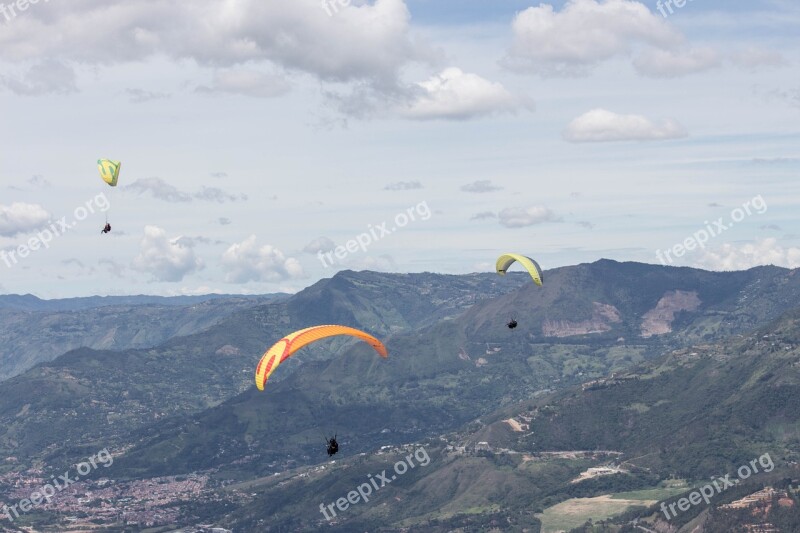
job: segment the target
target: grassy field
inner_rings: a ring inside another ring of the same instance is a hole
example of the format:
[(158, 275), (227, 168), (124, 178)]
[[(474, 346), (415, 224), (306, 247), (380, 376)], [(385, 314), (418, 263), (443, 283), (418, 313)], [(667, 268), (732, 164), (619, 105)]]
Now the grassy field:
[(545, 510), (542, 514), (537, 516), (542, 522), (542, 533), (553, 533), (565, 531), (581, 526), (590, 518), (595, 522), (615, 516), (634, 506), (649, 506), (659, 500), (638, 499), (624, 499), (616, 495), (606, 495), (592, 498), (576, 498), (562, 502)]

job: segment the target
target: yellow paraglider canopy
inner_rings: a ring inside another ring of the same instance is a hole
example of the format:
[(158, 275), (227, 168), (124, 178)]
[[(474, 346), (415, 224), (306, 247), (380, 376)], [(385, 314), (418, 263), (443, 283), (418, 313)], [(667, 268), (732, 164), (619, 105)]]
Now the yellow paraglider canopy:
[(500, 256), (497, 261), (496, 266), (497, 273), (504, 276), (509, 267), (515, 262), (519, 262), (529, 273), (538, 286), (542, 286), (543, 282), (543, 278), (542, 271), (537, 262), (530, 258), (519, 254), (509, 253)]
[(270, 376), (281, 363), (290, 357), (296, 352), (309, 344), (328, 337), (342, 335), (354, 336), (368, 343), (384, 358), (388, 357), (387, 349), (378, 339), (362, 331), (350, 327), (335, 325), (320, 325), (297, 331), (286, 336), (271, 347), (262, 357), (256, 369), (255, 376), (256, 385), (259, 390), (264, 390), (266, 382)]
[(105, 182), (114, 188), (117, 184), (121, 166), (121, 162), (107, 159), (98, 159), (97, 163), (101, 178)]

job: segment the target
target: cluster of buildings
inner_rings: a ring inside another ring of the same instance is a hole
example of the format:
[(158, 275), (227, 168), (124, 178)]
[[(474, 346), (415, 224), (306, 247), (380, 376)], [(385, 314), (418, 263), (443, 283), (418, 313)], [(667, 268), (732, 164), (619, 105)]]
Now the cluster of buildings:
[[(121, 524), (143, 527), (180, 523), (180, 503), (208, 496), (208, 476), (191, 474), (184, 476), (172, 476), (132, 481), (118, 482), (105, 478), (94, 480), (79, 480), (64, 488), (47, 501), (43, 501), (17, 516), (6, 516), (0, 512), (0, 519), (11, 520), (15, 525), (26, 522), (35, 515), (45, 513), (58, 515), (61, 522), (67, 529), (95, 528), (99, 525)], [(52, 476), (46, 476), (40, 471), (35, 470), (0, 477), (0, 483), (5, 489), (0, 508), (13, 506), (24, 500), (33, 500), (32, 495), (42, 491), (43, 486), (53, 482)]]

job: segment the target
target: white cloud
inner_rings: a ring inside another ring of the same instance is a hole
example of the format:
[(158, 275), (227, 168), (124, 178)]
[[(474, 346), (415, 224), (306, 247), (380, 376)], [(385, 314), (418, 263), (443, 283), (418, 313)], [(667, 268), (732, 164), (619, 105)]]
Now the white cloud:
[(0, 236), (11, 237), (19, 234), (33, 231), (44, 226), (52, 217), (41, 205), (15, 202), (8, 206), (0, 204)]
[(742, 245), (725, 244), (715, 250), (704, 250), (696, 265), (702, 268), (720, 271), (743, 270), (762, 265), (773, 265), (791, 268), (800, 268), (800, 248), (794, 247), (785, 248), (779, 245), (776, 238), (768, 238), (756, 242)]
[(511, 68), (536, 72), (546, 75), (582, 75), (598, 63), (629, 52), (637, 44), (671, 48), (683, 41), (682, 35), (653, 13), (643, 3), (626, 0), (609, 0), (602, 2), (591, 0), (569, 0), (559, 13), (550, 4), (541, 4), (537, 7), (531, 7), (517, 14), (512, 25), (514, 40), (513, 45), (504, 63)]
[(646, 51), (634, 60), (634, 66), (639, 73), (645, 76), (660, 78), (673, 78), (705, 71), (720, 66), (722, 62), (720, 54), (713, 49), (706, 47), (686, 50), (677, 49), (673, 50), (656, 49)]
[(562, 220), (551, 209), (540, 206), (534, 206), (526, 208), (506, 208), (501, 211), (498, 216), (500, 222), (504, 227), (513, 228), (525, 227), (546, 222), (558, 222)]
[(686, 137), (687, 133), (682, 126), (675, 121), (670, 119), (665, 120), (659, 125), (640, 115), (623, 115), (602, 109), (595, 109), (576, 118), (571, 122), (563, 133), (564, 139), (571, 142), (599, 142), (636, 140), (641, 141), (674, 139)]
[(466, 73), (457, 68), (448, 68), (428, 80), (417, 83), (416, 93), (408, 108), (401, 112), (407, 118), (424, 120), (437, 119), (463, 120), (501, 113), (514, 112), (527, 103), (512, 94), (499, 83), (489, 81), (475, 74)]
[(36, 96), (48, 94), (67, 94), (77, 91), (76, 80), (76, 74), (72, 68), (60, 61), (52, 60), (46, 60), (31, 66), (25, 75), (20, 77), (0, 76), (0, 84), (4, 85), (15, 94), (26, 96)]
[(151, 274), (155, 280), (169, 282), (181, 281), (186, 275), (203, 268), (203, 262), (195, 256), (192, 241), (180, 237), (173, 239), (168, 238), (165, 230), (155, 226), (145, 226), (144, 237), (140, 243), (140, 253), (134, 260), (133, 265), (136, 270)]
[(139, 61), (156, 56), (193, 60), (200, 64), (223, 68), (258, 63), (276, 65), (292, 70), (305, 72), (328, 81), (370, 80), (393, 82), (400, 69), (410, 61), (427, 60), (431, 53), (409, 36), (410, 13), (403, 0), (379, 0), (352, 6), (338, 13), (334, 19), (328, 16), (318, 0), (234, 0), (223, 2), (215, 0), (195, 0), (191, 2), (155, 2), (148, 0), (84, 0), (80, 2), (57, 2), (41, 3), (5, 27), (0, 37), (0, 58), (17, 61), (46, 57), (89, 64), (104, 64)]
[(257, 246), (255, 234), (241, 242), (232, 245), (222, 254), (222, 265), (227, 270), (226, 281), (234, 283), (245, 283), (251, 281), (280, 281), (292, 278), (303, 278), (305, 274), (302, 267), (297, 259), (285, 256), (280, 250), (269, 245)]

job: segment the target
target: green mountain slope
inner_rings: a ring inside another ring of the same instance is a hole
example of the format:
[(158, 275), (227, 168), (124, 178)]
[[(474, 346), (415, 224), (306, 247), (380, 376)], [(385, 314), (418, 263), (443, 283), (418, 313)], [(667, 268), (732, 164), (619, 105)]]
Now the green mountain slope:
[[(237, 504), (235, 510), (216, 522), (242, 532), (257, 525), (267, 531), (302, 531), (326, 525), (333, 531), (447, 531), (464, 526), (470, 530), (539, 531), (541, 510), (571, 498), (595, 498), (596, 520), (602, 513), (603, 494), (616, 493), (643, 501), (663, 499), (683, 491), (656, 488), (675, 478), (706, 483), (768, 454), (775, 470), (760, 473), (714, 503), (715, 508), (771, 484), (778, 486), (800, 473), (800, 308), (766, 328), (722, 343), (675, 351), (614, 379), (525, 401), (480, 418), (459, 431), (379, 453), (351, 456), (324, 467), (309, 467), (235, 486), (220, 493)], [(392, 474), (394, 466), (422, 448), (431, 461), (397, 476), (369, 501), (350, 505), (329, 522), (320, 511), (319, 504), (334, 502), (384, 470)], [(677, 529), (703, 512), (705, 527), (694, 531), (724, 531), (736, 517), (718, 509), (709, 516), (707, 506), (699, 506), (670, 524), (656, 510), (639, 514), (660, 531), (671, 525)], [(574, 483), (581, 473), (603, 465), (614, 467), (619, 473)], [(631, 513), (616, 526), (585, 531), (635, 531), (622, 526), (637, 515)], [(739, 515), (739, 524), (756, 519), (751, 515)], [(245, 490), (251, 498), (236, 499)], [(797, 523), (787, 515), (782, 523)]]
[[(780, 307), (754, 302), (763, 310), (756, 314), (750, 304), (741, 309), (734, 306), (749, 287), (744, 278), (758, 285), (768, 284), (797, 290), (792, 274), (782, 269), (759, 269), (734, 275), (603, 261), (555, 271), (548, 278), (548, 286), (542, 289), (527, 283), (516, 291), (476, 304), (460, 317), (417, 330), (394, 334), (387, 342), (391, 357), (383, 362), (364, 346), (316, 361), (310, 354), (301, 370), (271, 385), (265, 393), (247, 392), (206, 413), (185, 419), (175, 419), (147, 430), (146, 440), (119, 463), (125, 475), (160, 475), (165, 464), (174, 472), (187, 472), (235, 463), (238, 475), (271, 473), (293, 465), (313, 462), (321, 435), (317, 427), (324, 421), (323, 431), (338, 431), (352, 440), (345, 453), (363, 452), (385, 444), (397, 444), (451, 430), (470, 420), (526, 397), (622, 371), (653, 356), (695, 339), (696, 324), (716, 320), (716, 332), (738, 331), (754, 322), (765, 322), (780, 311)], [(676, 313), (673, 333), (641, 337), (643, 319), (667, 294), (678, 290), (695, 292), (710, 302), (690, 312)], [(580, 308), (593, 308), (597, 302), (619, 310), (605, 331), (563, 337), (545, 336), (540, 327), (553, 317), (580, 316)], [(525, 317), (526, 323), (513, 333), (503, 326), (506, 314)], [(627, 285), (641, 276), (648, 281), (641, 286)], [(721, 320), (719, 315), (732, 317), (733, 324)], [(619, 340), (623, 333), (631, 340)]]

